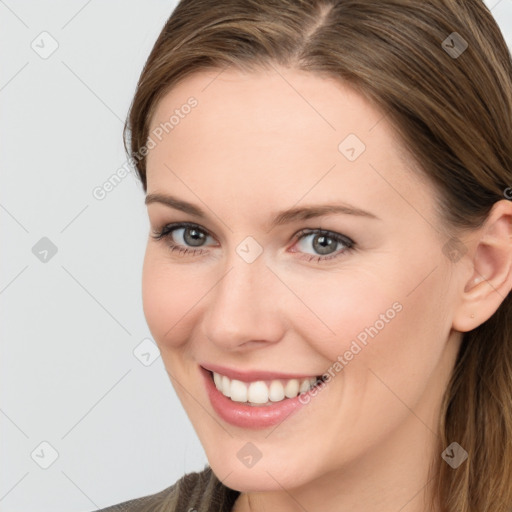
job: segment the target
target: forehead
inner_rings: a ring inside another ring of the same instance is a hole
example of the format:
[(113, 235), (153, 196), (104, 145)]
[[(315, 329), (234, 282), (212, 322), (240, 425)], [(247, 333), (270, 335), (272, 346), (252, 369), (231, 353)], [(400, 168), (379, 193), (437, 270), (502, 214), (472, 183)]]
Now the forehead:
[(408, 204), (400, 196), (409, 196), (413, 202), (420, 189), (422, 194), (416, 198), (425, 204), (429, 186), (421, 176), (411, 170), (411, 163), (405, 159), (402, 143), (383, 112), (351, 87), (337, 80), (302, 71), (279, 68), (248, 72), (228, 68), (194, 73), (179, 83), (160, 100), (150, 125), (150, 135), (159, 129), (161, 141), (154, 137), (156, 144), (147, 157), (148, 189), (164, 191), (174, 185), (178, 175), (187, 177), (189, 183), (199, 188), (208, 182), (208, 193), (239, 196), (241, 189), (271, 200), (273, 193), (282, 195), (285, 189), (290, 192), (288, 197), (291, 205), (307, 193), (309, 198), (336, 199), (341, 193), (363, 202), (362, 208), (373, 202), (373, 210), (394, 208), (397, 214)]
[[(311, 73), (287, 68), (272, 68), (249, 72), (230, 68), (223, 70), (212, 70), (197, 72), (187, 77), (172, 88), (158, 104), (151, 123), (151, 130), (168, 120), (174, 111), (184, 107), (191, 96), (199, 103), (191, 114), (200, 113), (201, 125), (209, 127), (212, 122), (217, 125), (216, 137), (221, 136), (224, 132), (223, 128), (230, 128), (234, 122), (247, 133), (252, 128), (253, 133), (260, 136), (278, 131), (292, 133), (308, 131), (319, 138), (338, 131), (338, 135), (349, 129), (363, 137), (385, 116), (377, 107), (373, 106), (348, 85), (329, 77), (321, 77)], [(230, 132), (230, 138), (236, 135)]]

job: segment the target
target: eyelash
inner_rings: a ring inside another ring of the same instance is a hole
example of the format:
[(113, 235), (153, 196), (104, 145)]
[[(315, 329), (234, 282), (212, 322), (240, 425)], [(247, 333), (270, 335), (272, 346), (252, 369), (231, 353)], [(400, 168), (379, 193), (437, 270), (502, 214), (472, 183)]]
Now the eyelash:
[[(295, 244), (301, 240), (301, 239), (311, 235), (322, 235), (346, 246), (343, 250), (337, 252), (331, 255), (323, 256), (307, 255), (303, 259), (309, 261), (316, 259), (317, 263), (341, 257), (355, 250), (356, 245), (354, 241), (344, 235), (339, 234), (331, 231), (320, 229), (314, 229), (304, 228), (294, 235)], [(171, 252), (178, 251), (180, 255), (190, 254), (197, 255), (207, 252), (203, 248), (195, 249), (187, 248), (175, 243), (172, 239), (172, 232), (181, 228), (193, 228), (208, 236), (212, 236), (210, 233), (196, 224), (184, 222), (165, 225), (150, 236), (156, 240), (168, 239), (168, 245)]]

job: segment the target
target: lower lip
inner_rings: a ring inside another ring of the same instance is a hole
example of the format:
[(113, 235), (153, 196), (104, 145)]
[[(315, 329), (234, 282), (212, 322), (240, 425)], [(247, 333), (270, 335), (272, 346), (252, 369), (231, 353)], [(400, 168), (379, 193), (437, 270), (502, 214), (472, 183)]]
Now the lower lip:
[[(234, 401), (222, 394), (216, 387), (210, 372), (201, 367), (199, 368), (204, 377), (207, 391), (209, 397), (213, 408), (220, 417), (227, 422), (238, 427), (254, 429), (261, 429), (273, 426), (279, 424), (292, 414), (308, 403), (315, 396), (317, 391), (315, 388), (315, 395), (310, 394), (311, 392), (303, 393), (294, 398), (285, 399), (279, 402), (272, 403), (272, 405), (252, 406), (239, 402)], [(304, 397), (302, 402), (298, 400), (301, 395)]]

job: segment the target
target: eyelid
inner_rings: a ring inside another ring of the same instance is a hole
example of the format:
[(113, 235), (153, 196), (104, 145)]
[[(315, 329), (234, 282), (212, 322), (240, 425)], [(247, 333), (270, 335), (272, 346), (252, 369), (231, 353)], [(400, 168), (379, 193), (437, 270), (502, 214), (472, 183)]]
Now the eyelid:
[(296, 233), (293, 237), (295, 240), (299, 240), (302, 236), (314, 234), (330, 236), (328, 237), (341, 241), (346, 242), (346, 245), (355, 245), (355, 242), (351, 238), (346, 235), (330, 230), (322, 228), (303, 228)]
[(303, 255), (298, 259), (309, 261), (315, 260), (319, 263), (337, 262), (341, 258), (356, 250), (357, 248), (356, 243), (349, 237), (338, 232), (321, 228), (303, 228), (294, 235), (294, 245), (300, 242), (302, 239), (312, 235), (319, 236), (325, 236), (333, 240), (337, 243), (346, 246), (342, 249), (339, 249), (331, 254), (323, 255), (316, 255), (295, 250), (289, 251), (293, 253), (299, 253)]
[(210, 231), (198, 224), (191, 222), (187, 222), (186, 221), (182, 222), (168, 223), (152, 232), (157, 236), (152, 237), (158, 240), (164, 238), (172, 232), (179, 229), (188, 228), (193, 228), (205, 233), (208, 236), (216, 240), (216, 237), (210, 233)]

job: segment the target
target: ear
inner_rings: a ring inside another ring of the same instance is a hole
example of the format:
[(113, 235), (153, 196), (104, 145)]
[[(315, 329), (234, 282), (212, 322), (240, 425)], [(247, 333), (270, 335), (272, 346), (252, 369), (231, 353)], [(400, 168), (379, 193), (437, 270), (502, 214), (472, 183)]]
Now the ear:
[(471, 278), (462, 282), (463, 290), (460, 291), (460, 301), (455, 310), (452, 325), (453, 329), (462, 332), (467, 332), (479, 326), (492, 316), (512, 289), (512, 201), (504, 199), (494, 204), (483, 226), (476, 232), (477, 236), (471, 245), (474, 249), (467, 253), (473, 257)]

